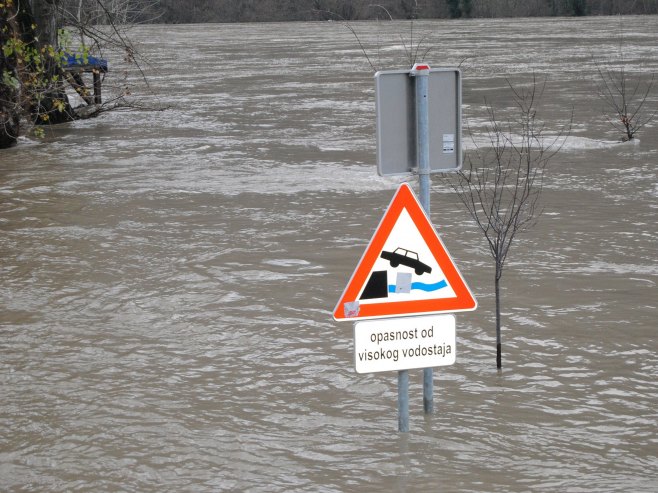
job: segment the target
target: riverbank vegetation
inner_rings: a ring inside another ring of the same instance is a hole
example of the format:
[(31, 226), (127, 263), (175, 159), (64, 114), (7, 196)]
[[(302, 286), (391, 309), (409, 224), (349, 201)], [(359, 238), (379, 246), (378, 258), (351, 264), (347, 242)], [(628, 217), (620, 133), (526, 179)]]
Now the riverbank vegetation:
[[(370, 0), (164, 0), (155, 5), (150, 5), (148, 11), (137, 8), (145, 16), (162, 23), (293, 21), (331, 20), (336, 19), (350, 20), (440, 18), (560, 16), (658, 14), (658, 0), (441, 0), (381, 0), (374, 2)], [(134, 4), (150, 2), (150, 0), (133, 0)]]
[[(125, 27), (136, 19), (130, 0), (125, 2), (94, 0), (93, 4), (80, 0), (76, 2), (65, 0), (34, 0), (30, 1), (0, 0), (0, 150), (16, 143), (19, 135), (31, 132), (38, 136), (43, 134), (43, 126), (89, 117), (126, 104), (123, 96), (129, 92), (129, 87), (121, 86), (102, 101), (101, 96), (102, 80), (108, 69), (106, 61), (101, 58), (105, 50), (124, 52), (124, 61), (138, 66), (135, 50), (124, 32)], [(70, 88), (86, 103), (74, 109), (67, 92)], [(91, 74), (93, 78), (93, 96), (83, 79), (83, 74)], [(140, 17), (150, 9), (148, 4), (140, 3)]]

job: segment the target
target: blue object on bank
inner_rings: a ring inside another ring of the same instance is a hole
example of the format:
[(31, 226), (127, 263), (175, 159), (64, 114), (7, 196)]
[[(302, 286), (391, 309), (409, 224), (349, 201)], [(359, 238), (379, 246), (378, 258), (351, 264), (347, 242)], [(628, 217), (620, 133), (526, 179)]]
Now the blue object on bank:
[(90, 66), (94, 68), (97, 68), (104, 72), (108, 72), (108, 64), (107, 60), (91, 56), (87, 56), (86, 59), (81, 55), (66, 53), (62, 54), (62, 59), (65, 63), (65, 67)]

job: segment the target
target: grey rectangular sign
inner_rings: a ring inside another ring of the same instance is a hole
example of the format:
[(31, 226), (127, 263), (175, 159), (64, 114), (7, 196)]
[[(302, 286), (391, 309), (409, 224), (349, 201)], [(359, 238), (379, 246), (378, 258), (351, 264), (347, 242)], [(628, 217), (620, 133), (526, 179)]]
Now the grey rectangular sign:
[[(409, 75), (410, 70), (394, 70), (375, 73), (377, 129), (377, 162), (379, 175), (384, 176), (402, 175), (411, 173), (417, 168), (416, 149), (415, 77)], [(429, 150), (430, 172), (446, 172), (460, 170), (462, 163), (461, 104), (462, 100), (461, 87), (461, 71), (455, 68), (430, 69), (428, 85), (429, 123)]]

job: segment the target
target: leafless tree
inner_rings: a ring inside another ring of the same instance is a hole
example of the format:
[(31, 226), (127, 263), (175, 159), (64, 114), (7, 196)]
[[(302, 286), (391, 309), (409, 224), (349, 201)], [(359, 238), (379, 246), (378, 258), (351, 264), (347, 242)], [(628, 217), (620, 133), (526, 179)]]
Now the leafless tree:
[(597, 63), (597, 70), (599, 78), (598, 89), (599, 96), (605, 104), (604, 114), (611, 126), (623, 134), (622, 141), (628, 141), (633, 140), (638, 131), (651, 122), (658, 113), (655, 103), (652, 110), (650, 106), (650, 99), (655, 81), (654, 72), (642, 80), (642, 74), (629, 75), (625, 67), (623, 61), (615, 66), (604, 67)]
[(467, 155), (464, 168), (453, 176), (445, 178), (456, 192), (486, 239), (495, 269), (494, 280), (495, 298), (497, 367), (502, 368), (501, 319), (501, 280), (510, 250), (518, 234), (527, 230), (535, 224), (541, 212), (540, 199), (545, 175), (549, 162), (561, 148), (570, 129), (570, 123), (549, 138), (543, 123), (537, 118), (537, 106), (545, 86), (545, 82), (539, 87), (535, 77), (528, 88), (517, 88), (508, 82), (514, 101), (516, 118), (502, 123), (491, 104), (487, 104), (488, 121), (485, 144), (475, 144), (475, 150)]
[(620, 17), (619, 27), (617, 55), (604, 63), (594, 60), (598, 75), (598, 82), (597, 86), (599, 97), (605, 103), (604, 115), (612, 127), (622, 133), (622, 141), (629, 141), (634, 139), (637, 132), (652, 121), (656, 117), (658, 110), (655, 103), (651, 107), (651, 98), (655, 80), (655, 73), (648, 74), (644, 72), (629, 73), (626, 68), (625, 54), (626, 50), (623, 32), (623, 22)]

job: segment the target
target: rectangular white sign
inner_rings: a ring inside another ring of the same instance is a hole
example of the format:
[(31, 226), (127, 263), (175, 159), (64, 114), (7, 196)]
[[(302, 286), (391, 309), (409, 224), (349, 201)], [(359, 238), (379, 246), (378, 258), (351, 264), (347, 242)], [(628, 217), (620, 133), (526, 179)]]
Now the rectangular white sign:
[(456, 351), (456, 324), (454, 314), (370, 320), (354, 323), (355, 369), (357, 373), (368, 373), (452, 365), (455, 361)]

